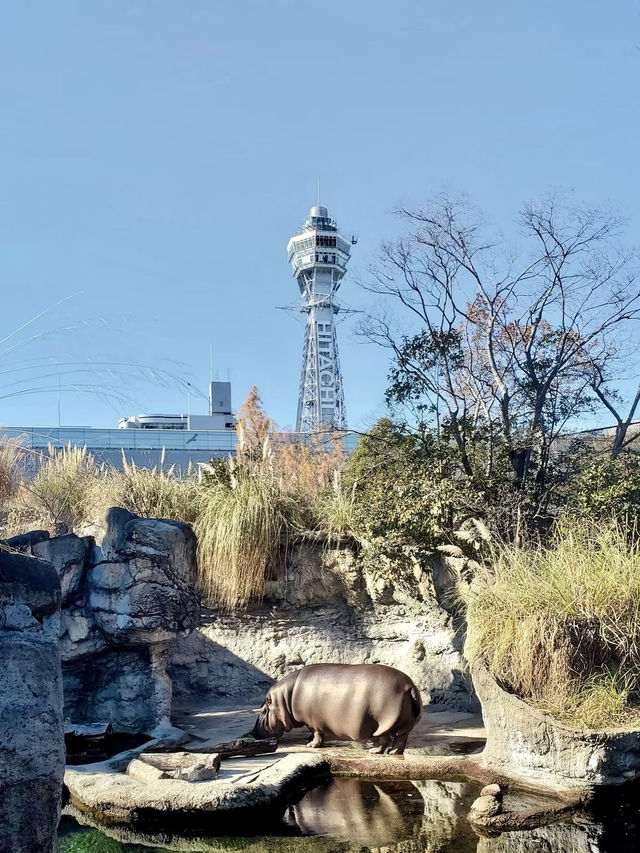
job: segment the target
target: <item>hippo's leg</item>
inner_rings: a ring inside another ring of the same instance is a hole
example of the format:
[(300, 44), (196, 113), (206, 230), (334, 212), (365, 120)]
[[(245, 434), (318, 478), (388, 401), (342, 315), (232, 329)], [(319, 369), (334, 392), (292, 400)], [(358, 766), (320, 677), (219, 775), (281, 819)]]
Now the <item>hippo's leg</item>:
[(392, 747), (389, 751), (390, 754), (401, 755), (403, 754), (405, 749), (408, 737), (408, 733), (396, 736), (393, 740)]
[(312, 748), (319, 748), (323, 747), (324, 743), (324, 733), (320, 731), (316, 730), (312, 739), (307, 745)]
[(388, 747), (391, 741), (391, 737), (385, 737), (374, 738), (374, 747), (369, 751), (373, 754), (384, 754)]

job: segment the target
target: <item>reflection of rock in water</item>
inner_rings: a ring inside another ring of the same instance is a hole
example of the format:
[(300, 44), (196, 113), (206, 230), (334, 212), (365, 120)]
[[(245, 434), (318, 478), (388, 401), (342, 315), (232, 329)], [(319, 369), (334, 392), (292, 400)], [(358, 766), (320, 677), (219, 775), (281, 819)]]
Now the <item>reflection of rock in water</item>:
[(481, 838), (478, 843), (477, 853), (582, 853), (612, 853), (621, 853), (630, 849), (626, 847), (602, 847), (602, 826), (598, 824), (577, 825), (568, 821), (568, 823), (557, 823), (531, 830), (523, 831), (506, 832), (496, 837)]
[[(378, 782), (354, 778), (337, 778), (310, 791), (283, 815), (283, 821), (289, 830), (305, 836), (284, 837), (275, 825), (270, 828), (274, 835), (251, 838), (182, 838), (176, 826), (176, 834), (133, 831), (128, 827), (103, 827), (105, 834), (122, 842), (146, 845), (182, 853), (219, 853), (224, 850), (241, 850), (245, 853), (334, 853), (338, 851), (378, 852), (381, 848), (386, 853), (475, 853), (478, 839), (466, 820), (468, 810), (479, 791), (479, 786), (471, 783), (431, 781), (409, 782)], [(100, 826), (87, 816), (68, 806), (67, 812), (84, 824)]]
[(414, 786), (419, 790), (424, 802), (424, 812), (420, 834), (420, 845), (414, 848), (421, 853), (446, 853), (475, 851), (478, 838), (467, 821), (466, 816), (473, 801), (478, 795), (480, 786), (475, 783), (428, 780), (413, 782)]
[(327, 836), (371, 847), (387, 846), (413, 834), (422, 814), (422, 802), (419, 794), (411, 783), (393, 783), (379, 784), (371, 781), (354, 778), (346, 778), (333, 780), (308, 792), (298, 803), (290, 807), (285, 816), (286, 823), (297, 828), (302, 834)]
[(335, 779), (325, 785), (310, 792), (296, 805), (290, 808), (285, 818), (290, 825), (295, 826), (303, 833), (327, 836), (370, 848), (384, 847), (390, 853), (474, 853), (478, 838), (466, 819), (466, 815), (479, 790), (478, 784), (429, 780), (410, 783), (375, 782), (361, 779)]

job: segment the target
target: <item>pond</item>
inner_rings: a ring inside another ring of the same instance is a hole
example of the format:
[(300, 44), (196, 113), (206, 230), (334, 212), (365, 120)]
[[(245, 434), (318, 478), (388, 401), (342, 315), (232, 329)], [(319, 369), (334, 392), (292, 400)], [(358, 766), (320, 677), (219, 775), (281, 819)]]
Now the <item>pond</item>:
[[(469, 807), (479, 792), (479, 785), (465, 781), (447, 781), (383, 782), (357, 778), (335, 778), (311, 789), (281, 814), (274, 815), (271, 824), (243, 828), (242, 835), (197, 837), (188, 835), (188, 827), (176, 827), (175, 833), (149, 830), (142, 834), (127, 827), (103, 827), (83, 826), (84, 817), (67, 813), (61, 822), (57, 849), (58, 853), (196, 853), (217, 853), (242, 850), (248, 853), (327, 853), (345, 851), (399, 853), (573, 853), (635, 853), (640, 850), (640, 801), (637, 788), (613, 791), (594, 803), (592, 812), (536, 829), (485, 836), (478, 835), (466, 820)], [(532, 800), (510, 798), (509, 808), (531, 806)]]

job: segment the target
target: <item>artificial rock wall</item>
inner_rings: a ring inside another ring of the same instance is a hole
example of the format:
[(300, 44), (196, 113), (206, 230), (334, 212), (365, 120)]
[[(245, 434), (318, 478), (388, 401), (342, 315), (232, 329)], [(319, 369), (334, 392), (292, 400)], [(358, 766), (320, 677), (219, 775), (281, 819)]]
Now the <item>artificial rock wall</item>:
[(64, 765), (64, 745), (61, 666), (57, 640), (58, 617), (61, 597), (57, 574), (49, 563), (31, 557), (10, 552), (0, 547), (0, 850), (15, 853), (49, 853), (53, 848), (60, 811)]
[(50, 538), (46, 531), (38, 531), (10, 540), (11, 545), (49, 562), (58, 574), (61, 588), (61, 611), (59, 621), (59, 644), (64, 684), (64, 716), (67, 721), (76, 724), (110, 722), (117, 731), (147, 732), (169, 718), (171, 710), (171, 683), (166, 670), (166, 655), (169, 642), (179, 635), (190, 631), (197, 623), (200, 605), (195, 591), (196, 569), (196, 548), (194, 535), (187, 525), (170, 520), (142, 519), (123, 509), (113, 508), (83, 536), (69, 534)]
[(457, 710), (477, 710), (476, 700), (462, 659), (463, 627), (454, 616), (454, 595), (458, 575), (464, 568), (464, 559), (400, 548), (382, 553), (372, 547), (357, 549), (352, 545), (326, 549), (321, 542), (303, 542), (283, 555), (277, 577), (268, 584), (263, 606), (243, 614), (210, 613), (201, 626), (189, 636), (171, 643), (169, 669), (177, 701), (232, 705), (259, 702), (272, 682), (298, 667), (318, 662), (381, 663), (399, 668), (409, 674), (420, 689), (424, 701)]

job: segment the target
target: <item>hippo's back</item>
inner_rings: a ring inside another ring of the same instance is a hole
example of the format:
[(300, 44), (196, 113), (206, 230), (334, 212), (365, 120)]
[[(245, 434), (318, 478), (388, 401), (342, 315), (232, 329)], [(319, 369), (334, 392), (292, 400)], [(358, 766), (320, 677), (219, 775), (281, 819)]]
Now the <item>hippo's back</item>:
[(328, 664), (309, 665), (297, 671), (297, 676), (291, 699), (293, 717), (313, 729), (330, 732), (339, 738), (354, 740), (365, 740), (384, 731), (405, 728), (411, 730), (421, 715), (422, 707), (418, 691), (409, 676), (394, 668), (379, 664)]

